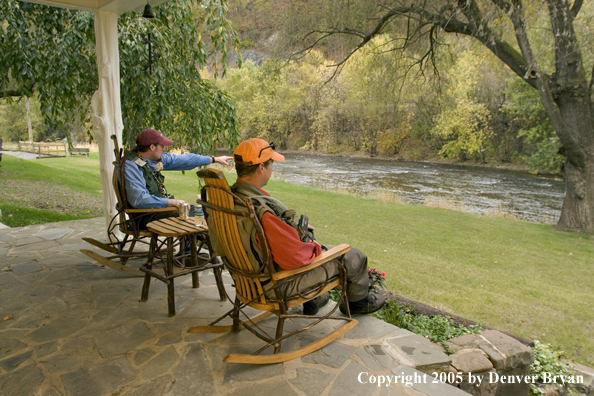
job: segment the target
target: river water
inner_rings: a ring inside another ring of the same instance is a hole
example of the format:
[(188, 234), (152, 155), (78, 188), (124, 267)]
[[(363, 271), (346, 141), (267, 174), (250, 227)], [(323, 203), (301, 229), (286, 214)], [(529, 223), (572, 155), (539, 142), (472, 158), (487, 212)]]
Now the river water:
[(538, 223), (554, 223), (558, 220), (564, 196), (564, 182), (551, 178), (532, 175), (527, 172), (470, 166), (380, 160), (376, 159), (287, 154), (285, 162), (275, 162), (273, 171), (277, 177), (290, 183), (326, 189), (343, 190), (365, 193), (380, 192), (384, 195), (397, 195), (412, 204), (446, 207), (481, 214), (495, 213)]

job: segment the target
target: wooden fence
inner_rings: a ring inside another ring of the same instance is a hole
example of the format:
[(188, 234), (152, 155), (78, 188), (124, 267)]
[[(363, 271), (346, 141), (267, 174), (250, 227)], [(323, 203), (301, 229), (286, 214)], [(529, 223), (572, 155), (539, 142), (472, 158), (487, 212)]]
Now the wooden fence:
[(55, 143), (37, 142), (28, 142), (18, 141), (18, 150), (32, 153), (37, 154), (39, 158), (56, 157), (66, 157), (68, 154), (68, 147), (67, 143), (63, 143), (59, 142)]

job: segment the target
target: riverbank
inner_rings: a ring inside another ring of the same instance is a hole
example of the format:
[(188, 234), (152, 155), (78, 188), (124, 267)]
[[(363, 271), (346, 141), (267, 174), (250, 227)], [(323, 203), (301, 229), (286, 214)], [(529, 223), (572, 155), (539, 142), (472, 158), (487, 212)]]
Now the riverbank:
[[(317, 239), (326, 244), (348, 243), (369, 255), (369, 266), (387, 272), (389, 289), (400, 295), (525, 338), (538, 339), (566, 351), (569, 357), (590, 367), (594, 366), (594, 312), (589, 308), (594, 297), (594, 288), (590, 282), (594, 277), (594, 237), (585, 234), (555, 232), (551, 226), (428, 207), (389, 203), (293, 185), (279, 180), (271, 180), (266, 190), (299, 213), (307, 213), (316, 230)], [(29, 161), (7, 156), (3, 160), (0, 170), (0, 183), (30, 187), (28, 194), (19, 193), (19, 201), (13, 200), (15, 193), (11, 187), (0, 190), (0, 207), (6, 219), (6, 201), (10, 200), (16, 209), (22, 210), (44, 202), (39, 194), (47, 192), (45, 197), (55, 196), (51, 202), (70, 208), (93, 209), (93, 200), (101, 201), (98, 156), (93, 154), (88, 158), (56, 158)], [(179, 198), (193, 202), (199, 190), (196, 176), (193, 172), (167, 172), (166, 185)], [(36, 208), (42, 213), (51, 212), (46, 208)], [(91, 213), (83, 213), (78, 218), (90, 217)], [(236, 177), (228, 174), (231, 183)]]

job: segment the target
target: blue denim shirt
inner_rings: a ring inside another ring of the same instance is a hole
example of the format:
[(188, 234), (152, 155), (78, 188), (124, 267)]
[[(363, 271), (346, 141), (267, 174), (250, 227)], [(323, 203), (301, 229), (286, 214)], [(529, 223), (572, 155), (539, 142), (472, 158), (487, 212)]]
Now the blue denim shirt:
[[(131, 161), (127, 160), (124, 169), (126, 192), (129, 203), (136, 209), (163, 208), (168, 206), (168, 198), (161, 198), (151, 195), (146, 187), (146, 182), (139, 166)], [(161, 161), (163, 164), (163, 170), (172, 171), (190, 170), (202, 166), (207, 165), (211, 163), (211, 157), (189, 153), (178, 155), (163, 153)], [(158, 162), (142, 158), (154, 172)]]

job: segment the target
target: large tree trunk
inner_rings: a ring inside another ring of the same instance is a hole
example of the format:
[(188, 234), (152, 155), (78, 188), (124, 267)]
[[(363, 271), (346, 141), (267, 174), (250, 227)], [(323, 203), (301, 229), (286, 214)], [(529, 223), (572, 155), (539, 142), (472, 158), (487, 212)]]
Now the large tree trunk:
[[(555, 44), (555, 72), (551, 77), (551, 93), (563, 122), (562, 126), (553, 124), (566, 152), (565, 170), (566, 192), (560, 219), (557, 225), (557, 229), (571, 229), (589, 232), (594, 232), (594, 127), (588, 78), (585, 73), (581, 51), (573, 25), (573, 21), (581, 6), (582, 0), (574, 1), (574, 8), (570, 9), (569, 2), (562, 0), (547, 0), (552, 31)], [(557, 116), (547, 109), (550, 118)]]
[(594, 124), (592, 119), (590, 98), (585, 79), (580, 76), (572, 76), (563, 78), (563, 67), (558, 67), (562, 70), (557, 76), (552, 87), (552, 92), (565, 126), (562, 132), (557, 131), (566, 151), (565, 171), (566, 193), (557, 230), (570, 229), (594, 232)]
[(565, 138), (562, 134), (558, 134), (566, 150), (565, 172), (566, 192), (557, 229), (562, 230), (567, 229), (580, 230), (588, 232), (594, 232), (594, 125), (592, 121), (590, 100), (585, 80), (580, 83), (567, 81), (556, 84), (553, 90), (557, 104), (565, 125), (565, 133), (570, 136), (569, 143), (564, 142)]
[(589, 85), (583, 65), (583, 61), (573, 24), (574, 14), (565, 0), (547, 0), (555, 52), (555, 72), (549, 77), (540, 70), (539, 63), (535, 56), (528, 38), (526, 20), (522, 3), (501, 3), (509, 6), (506, 10), (514, 25), (517, 41), (523, 55), (526, 74), (522, 77), (539, 91), (541, 101), (566, 153), (565, 170), (566, 193), (557, 229), (569, 229), (594, 232), (594, 125), (592, 117)]
[(562, 144), (566, 155), (564, 170), (566, 187), (564, 200), (559, 221), (556, 227), (559, 231), (570, 229), (594, 233), (594, 125), (591, 113), (591, 105), (586, 82), (582, 76), (571, 76), (566, 67), (561, 66), (557, 69), (557, 73), (550, 82), (550, 91), (548, 82), (543, 80), (539, 81), (539, 90), (542, 102)]
[[(577, 167), (570, 161), (566, 159), (565, 168), (566, 193), (561, 212), (561, 216), (556, 228), (560, 230), (568, 229), (581, 230), (588, 232), (594, 232), (594, 192), (594, 159), (592, 155), (587, 156), (585, 167)], [(594, 148), (589, 148), (590, 153), (594, 152)]]

